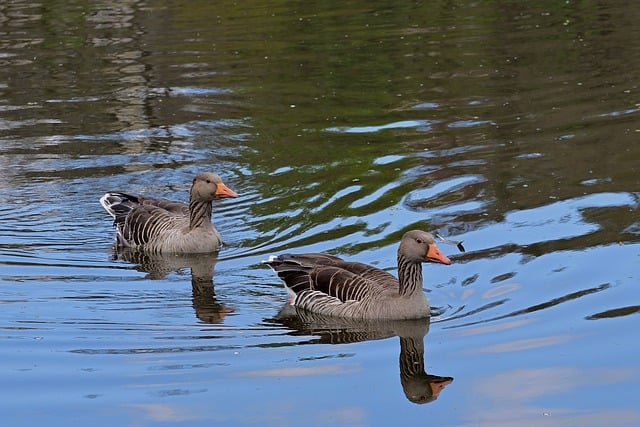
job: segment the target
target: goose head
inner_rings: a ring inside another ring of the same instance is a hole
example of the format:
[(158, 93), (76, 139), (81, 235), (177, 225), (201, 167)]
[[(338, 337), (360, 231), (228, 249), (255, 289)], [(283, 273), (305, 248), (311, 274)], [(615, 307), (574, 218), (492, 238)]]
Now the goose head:
[(401, 241), (398, 251), (398, 255), (402, 256), (411, 261), (416, 262), (430, 262), (448, 265), (452, 264), (450, 259), (442, 253), (438, 247), (434, 238), (431, 234), (420, 230), (412, 230), (405, 233)]
[(207, 202), (222, 198), (230, 198), (237, 197), (237, 193), (236, 193), (225, 185), (222, 180), (217, 174), (210, 172), (199, 173), (194, 179), (191, 189), (191, 200)]

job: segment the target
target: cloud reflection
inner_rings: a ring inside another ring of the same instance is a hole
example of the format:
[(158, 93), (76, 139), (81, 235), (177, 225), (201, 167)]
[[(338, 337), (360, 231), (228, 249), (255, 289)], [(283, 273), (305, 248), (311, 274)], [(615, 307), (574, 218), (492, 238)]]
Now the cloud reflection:
[(356, 371), (353, 367), (349, 368), (343, 365), (333, 365), (329, 366), (298, 367), (271, 369), (257, 370), (244, 372), (240, 374), (241, 376), (258, 377), (298, 377), (316, 375), (323, 375), (344, 374)]
[(137, 409), (143, 412), (145, 418), (154, 422), (181, 422), (199, 420), (207, 418), (190, 410), (173, 405), (154, 403), (148, 403), (146, 404), (129, 404), (128, 407)]
[(501, 353), (527, 350), (557, 345), (566, 343), (575, 338), (567, 335), (559, 335), (555, 336), (552, 336), (536, 338), (523, 339), (506, 342), (480, 348), (472, 351), (474, 353)]
[(488, 378), (479, 379), (472, 387), (471, 392), (475, 398), (477, 407), (470, 410), (470, 419), (460, 426), (492, 427), (533, 425), (546, 427), (565, 426), (604, 426), (633, 425), (640, 421), (640, 413), (637, 409), (601, 410), (591, 406), (586, 409), (546, 406), (541, 405), (535, 401), (553, 402), (552, 396), (564, 393), (571, 393), (585, 387), (598, 387), (625, 381), (637, 375), (635, 371), (627, 369), (602, 369), (590, 372), (586, 376), (584, 371), (573, 367), (552, 367), (546, 368), (518, 369), (499, 373)]

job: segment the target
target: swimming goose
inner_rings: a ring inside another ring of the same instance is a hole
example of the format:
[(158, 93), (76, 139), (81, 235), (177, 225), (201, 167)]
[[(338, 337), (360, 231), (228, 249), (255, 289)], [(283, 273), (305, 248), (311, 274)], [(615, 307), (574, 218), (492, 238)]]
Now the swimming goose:
[(339, 257), (321, 253), (299, 254), (288, 254), (270, 257), (269, 261), (262, 261), (273, 269), (283, 281), (290, 297), (289, 303), (294, 306), (324, 315), (368, 319), (408, 319), (425, 318), (430, 316), (430, 308), (428, 300), (422, 289), (422, 262), (430, 262), (448, 265), (452, 262), (440, 251), (432, 235), (419, 229), (406, 232), (401, 240), (397, 253), (398, 267), (398, 278), (381, 269), (361, 263), (345, 261)]
[(204, 253), (218, 251), (222, 241), (219, 233), (211, 222), (212, 200), (237, 196), (237, 194), (225, 185), (217, 174), (209, 172), (198, 173), (194, 179), (190, 191), (190, 199), (188, 204), (163, 199), (117, 192), (109, 192), (100, 198), (100, 202), (106, 211), (113, 217), (116, 230), (116, 244), (155, 253)]

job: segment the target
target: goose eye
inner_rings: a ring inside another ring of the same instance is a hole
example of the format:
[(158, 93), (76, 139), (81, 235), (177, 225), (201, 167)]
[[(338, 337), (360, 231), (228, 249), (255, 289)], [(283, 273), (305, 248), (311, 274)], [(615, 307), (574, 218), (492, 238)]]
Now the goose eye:
[(423, 240), (419, 238), (417, 238), (416, 241), (418, 244), (422, 244), (423, 242)]
[(209, 183), (207, 184), (211, 183), (210, 179), (206, 179), (206, 183)]

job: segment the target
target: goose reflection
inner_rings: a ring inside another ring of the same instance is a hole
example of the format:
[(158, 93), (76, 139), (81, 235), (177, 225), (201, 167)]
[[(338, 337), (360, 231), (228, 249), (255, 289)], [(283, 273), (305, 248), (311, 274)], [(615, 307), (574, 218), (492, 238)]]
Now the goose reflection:
[(195, 254), (156, 254), (146, 253), (125, 248), (119, 248), (114, 253), (114, 258), (137, 264), (136, 270), (147, 273), (148, 278), (154, 280), (165, 278), (168, 274), (189, 268), (191, 273), (192, 295), (192, 301), (196, 316), (200, 320), (207, 323), (222, 323), (226, 315), (233, 311), (216, 300), (213, 278), (215, 264), (217, 260), (217, 253)]
[(413, 403), (420, 404), (428, 403), (436, 400), (444, 388), (453, 382), (453, 377), (428, 374), (424, 367), (424, 339), (429, 329), (429, 319), (405, 320), (369, 320), (349, 319), (324, 316), (294, 307), (287, 304), (273, 320), (293, 330), (293, 335), (317, 335), (319, 339), (314, 339), (309, 343), (321, 343), (340, 344), (382, 339), (398, 336), (400, 343), (400, 353), (399, 358), (400, 380), (406, 398)]

